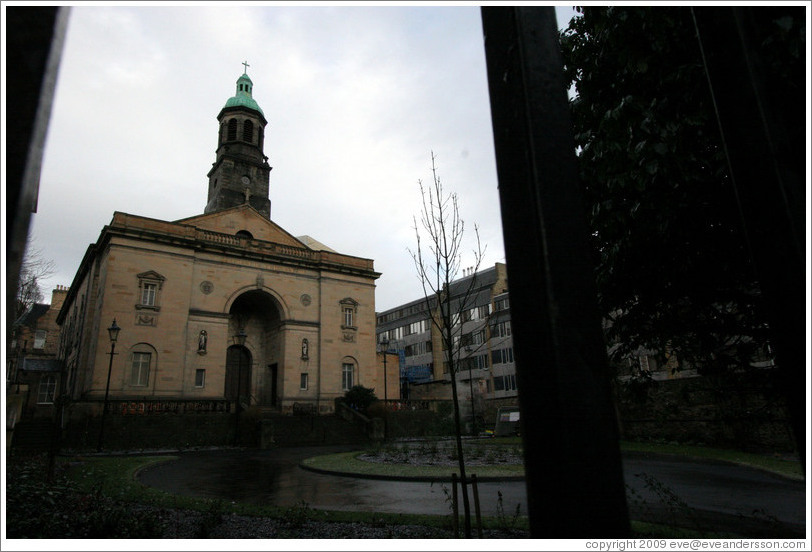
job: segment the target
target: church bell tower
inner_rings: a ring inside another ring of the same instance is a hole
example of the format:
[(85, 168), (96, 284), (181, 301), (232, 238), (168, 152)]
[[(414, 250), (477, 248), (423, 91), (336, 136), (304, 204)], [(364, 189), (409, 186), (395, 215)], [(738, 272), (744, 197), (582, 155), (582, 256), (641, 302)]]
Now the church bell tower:
[(269, 179), (271, 168), (263, 151), (264, 141), (264, 132), (267, 122), (261, 109), (252, 96), (253, 83), (247, 74), (248, 63), (244, 63), (246, 70), (237, 80), (236, 94), (227, 100), (217, 117), (219, 123), (218, 144), (216, 152), (216, 160), (208, 174), (208, 197), (204, 213), (210, 213), (248, 203), (262, 214), (270, 219)]

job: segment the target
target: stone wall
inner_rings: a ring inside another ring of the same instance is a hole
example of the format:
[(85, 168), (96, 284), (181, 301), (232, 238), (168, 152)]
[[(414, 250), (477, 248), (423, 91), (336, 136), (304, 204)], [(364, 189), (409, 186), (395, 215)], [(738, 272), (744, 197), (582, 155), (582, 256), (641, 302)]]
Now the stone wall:
[(632, 380), (614, 385), (620, 423), (621, 438), (628, 440), (661, 441), (758, 451), (792, 452), (795, 447), (784, 403), (775, 386), (773, 370), (762, 370), (757, 372), (666, 380)]

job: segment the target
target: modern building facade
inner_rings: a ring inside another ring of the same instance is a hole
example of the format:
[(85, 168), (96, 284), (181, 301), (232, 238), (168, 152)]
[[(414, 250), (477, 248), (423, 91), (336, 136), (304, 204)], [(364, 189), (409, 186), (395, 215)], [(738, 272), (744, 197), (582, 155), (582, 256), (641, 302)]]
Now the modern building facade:
[[(500, 406), (517, 404), (516, 376), (513, 349), (506, 265), (497, 262), (493, 267), (474, 273), (469, 273), (450, 284), (451, 294), (454, 356), (458, 359), (457, 388), (463, 415), (470, 418), (472, 408), (476, 417), (480, 419), (486, 410), (490, 412)], [(377, 314), (377, 339), (379, 344), (386, 343), (388, 350), (400, 353), (402, 393), (406, 399), (451, 399), (451, 376), (448, 359), (441, 335), (441, 326), (434, 322), (439, 317), (430, 315), (437, 310), (437, 297), (425, 297)]]
[[(375, 281), (379, 276), (370, 259), (340, 254), (309, 237), (296, 238), (271, 220), (269, 176), (271, 169), (263, 150), (267, 120), (253, 96), (253, 83), (246, 73), (237, 79), (237, 90), (218, 114), (216, 161), (208, 174), (204, 214), (170, 222), (117, 211), (86, 252), (58, 316), (62, 329), (59, 353), (66, 370), (66, 391), (74, 404), (98, 405), (105, 396), (121, 401), (233, 401), (288, 412), (301, 404), (316, 412), (332, 412), (335, 399), (355, 384), (376, 387), (380, 373), (375, 343)], [(106, 329), (114, 322), (121, 328), (111, 363), (111, 343)]]

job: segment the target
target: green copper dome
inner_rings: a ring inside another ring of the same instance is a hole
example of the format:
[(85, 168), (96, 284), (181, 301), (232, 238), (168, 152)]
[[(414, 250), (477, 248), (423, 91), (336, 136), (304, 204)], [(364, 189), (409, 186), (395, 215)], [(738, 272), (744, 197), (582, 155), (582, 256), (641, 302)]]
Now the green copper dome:
[(264, 113), (257, 103), (252, 97), (252, 91), (253, 83), (246, 73), (245, 73), (237, 79), (236, 95), (228, 99), (224, 107), (224, 108), (235, 107), (244, 107), (258, 111), (264, 118)]

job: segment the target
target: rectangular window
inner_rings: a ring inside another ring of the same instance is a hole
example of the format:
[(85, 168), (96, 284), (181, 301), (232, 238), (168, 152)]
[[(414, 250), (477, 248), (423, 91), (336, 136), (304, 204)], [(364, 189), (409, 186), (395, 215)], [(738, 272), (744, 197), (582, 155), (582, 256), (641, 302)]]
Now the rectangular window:
[(308, 373), (301, 373), (300, 376), (300, 390), (307, 390), (308, 388)]
[(494, 331), (494, 337), (506, 337), (510, 336), (512, 332), (511, 329), (511, 321), (506, 321), (500, 323), (495, 326)]
[(35, 334), (34, 342), (33, 347), (35, 349), (42, 349), (44, 348), (47, 336), (47, 330), (37, 330)]
[(52, 375), (46, 375), (40, 381), (37, 403), (40, 404), (51, 404), (54, 402), (54, 398), (56, 385), (56, 378)]
[(354, 365), (350, 363), (343, 363), (342, 366), (342, 390), (346, 391), (350, 390), (353, 386), (353, 379)]
[(149, 381), (149, 374), (151, 355), (150, 353), (145, 353), (137, 352), (133, 354), (131, 381), (131, 385), (136, 386), (147, 386)]
[(155, 284), (144, 284), (142, 290), (142, 297), (141, 304), (145, 306), (155, 306), (155, 302), (157, 285)]
[(510, 298), (507, 297), (494, 301), (494, 312), (503, 311), (509, 309), (509, 299)]
[(351, 307), (343, 307), (344, 321), (344, 326), (349, 327), (353, 327), (353, 321), (354, 309)]
[(492, 364), (506, 363), (510, 363), (514, 362), (513, 351), (512, 346), (504, 349), (499, 349), (492, 351)]
[(426, 321), (419, 321), (417, 322), (411, 323), (409, 326), (409, 335), (419, 333), (423, 333), (421, 332), (426, 331), (424, 328), (424, 322)]
[(483, 355), (478, 355), (472, 360), (474, 361), (473, 368), (476, 369), (488, 369), (488, 354), (481, 354)]
[(196, 369), (195, 376), (195, 388), (201, 388), (205, 387), (205, 377), (206, 369)]
[(504, 389), (504, 380), (502, 376), (497, 376), (495, 377), (494, 378), (494, 391), (503, 391)]

